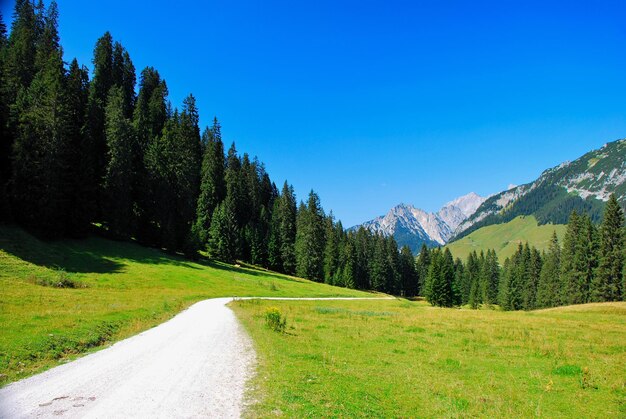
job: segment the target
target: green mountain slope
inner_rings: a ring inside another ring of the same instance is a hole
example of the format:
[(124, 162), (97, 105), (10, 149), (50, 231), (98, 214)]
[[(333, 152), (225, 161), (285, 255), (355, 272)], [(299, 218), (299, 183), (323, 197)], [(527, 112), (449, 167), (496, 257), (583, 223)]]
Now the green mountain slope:
[(485, 251), (489, 249), (495, 249), (501, 263), (514, 253), (519, 243), (529, 242), (540, 250), (547, 249), (552, 234), (555, 230), (560, 241), (565, 233), (566, 226), (559, 224), (549, 224), (539, 225), (534, 216), (519, 216), (506, 223), (485, 226), (458, 240), (447, 245), (455, 258), (459, 257), (465, 260), (471, 251)]
[(591, 151), (572, 162), (566, 162), (546, 171), (534, 182), (519, 186), (492, 196), (479, 207), (476, 212), (460, 225), (456, 232), (455, 240), (461, 238), (483, 227), (496, 224), (506, 223), (521, 215), (528, 216), (533, 214), (540, 225), (551, 223), (556, 224), (565, 224), (572, 210), (589, 214), (594, 221), (599, 221), (606, 201), (611, 193), (615, 193), (620, 203), (626, 206), (626, 140), (618, 140), (604, 145), (601, 149)]

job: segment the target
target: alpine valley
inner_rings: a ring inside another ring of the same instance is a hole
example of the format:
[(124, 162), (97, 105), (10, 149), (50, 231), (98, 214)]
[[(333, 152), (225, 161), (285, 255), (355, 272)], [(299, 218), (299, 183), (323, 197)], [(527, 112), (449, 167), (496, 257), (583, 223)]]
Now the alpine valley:
[[(353, 227), (353, 231), (362, 226), (372, 231), (394, 236), (400, 248), (406, 244), (414, 252), (418, 251), (422, 244), (432, 247), (444, 245), (470, 235), (484, 227), (509, 223), (519, 217), (533, 216), (538, 226), (565, 224), (572, 210), (589, 214), (594, 221), (599, 221), (606, 202), (613, 192), (622, 206), (626, 206), (626, 139), (608, 143), (598, 149), (591, 151), (571, 162), (565, 162), (546, 170), (533, 182), (513, 187), (485, 198), (472, 192), (447, 203), (437, 213), (428, 213), (412, 205), (400, 204), (391, 209), (387, 214)], [(517, 234), (512, 231), (513, 242)], [(478, 250), (482, 247), (475, 243)]]

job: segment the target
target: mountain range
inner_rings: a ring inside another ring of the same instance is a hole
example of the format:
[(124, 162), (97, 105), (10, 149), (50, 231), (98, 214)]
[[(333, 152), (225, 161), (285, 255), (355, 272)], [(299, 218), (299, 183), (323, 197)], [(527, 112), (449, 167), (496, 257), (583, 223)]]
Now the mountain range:
[(438, 211), (434, 213), (429, 213), (412, 205), (400, 204), (392, 208), (387, 214), (351, 228), (356, 229), (362, 226), (374, 232), (379, 232), (386, 236), (393, 235), (400, 247), (408, 245), (413, 252), (417, 252), (423, 243), (430, 247), (443, 245), (449, 241), (460, 224), (473, 214), (486, 199), (472, 192), (446, 204)]
[(431, 247), (439, 246), (463, 237), (483, 227), (510, 222), (518, 216), (534, 216), (539, 224), (565, 224), (572, 210), (589, 214), (596, 223), (600, 220), (605, 203), (611, 193), (615, 193), (620, 204), (626, 205), (626, 140), (617, 140), (587, 153), (574, 161), (562, 163), (543, 172), (535, 181), (518, 186), (510, 185), (508, 189), (485, 198), (472, 192), (447, 203), (436, 213), (428, 213), (412, 205), (400, 204), (392, 208), (387, 214), (353, 227), (357, 230), (360, 226), (385, 235), (393, 235), (400, 246), (407, 245), (416, 253), (423, 243)]

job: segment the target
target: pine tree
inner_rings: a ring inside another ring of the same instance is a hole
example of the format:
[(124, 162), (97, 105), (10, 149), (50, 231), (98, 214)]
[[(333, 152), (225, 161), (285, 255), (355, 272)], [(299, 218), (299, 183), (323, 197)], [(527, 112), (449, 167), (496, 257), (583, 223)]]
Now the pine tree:
[(323, 280), (323, 254), (325, 244), (323, 219), (324, 217), (323, 211), (320, 205), (319, 198), (315, 192), (311, 191), (306, 205), (301, 204), (298, 211), (297, 220), (295, 252), (296, 250), (296, 273), (301, 277), (318, 281)]
[(479, 288), (480, 270), (480, 264), (478, 256), (474, 250), (468, 256), (464, 272), (464, 276), (460, 288), (461, 298), (462, 304), (469, 304), (473, 308), (477, 308), (478, 304), (480, 304), (479, 298), (480, 286)]
[(132, 183), (133, 179), (133, 155), (132, 150), (134, 139), (134, 135), (131, 122), (125, 115), (124, 102), (124, 93), (121, 87), (115, 86), (111, 89), (107, 102), (105, 116), (105, 128), (108, 154), (107, 165), (104, 178), (105, 199), (104, 206), (109, 222), (110, 230), (117, 236), (129, 236), (131, 229), (133, 205)]
[(16, 215), (23, 224), (31, 227), (48, 236), (57, 237), (64, 234), (68, 205), (67, 177), (69, 158), (69, 129), (70, 121), (66, 98), (65, 73), (62, 60), (62, 53), (58, 40), (56, 3), (52, 2), (41, 28), (40, 41), (37, 45), (36, 58), (39, 68), (28, 88), (20, 94), (16, 106), (19, 117), (13, 152), (13, 178)]
[(465, 267), (461, 259), (457, 257), (454, 262), (454, 280), (452, 285), (453, 299), (453, 305), (461, 305), (462, 302), (460, 288), (461, 290), (461, 285), (464, 279), (465, 272), (464, 271)]
[(388, 236), (385, 241), (387, 249), (387, 255), (389, 268), (389, 272), (387, 286), (387, 292), (398, 296), (401, 292), (400, 260), (400, 255), (398, 249), (398, 245), (393, 235)]
[(409, 247), (405, 245), (400, 249), (399, 264), (400, 286), (400, 295), (407, 297), (416, 297), (418, 289), (417, 276), (415, 264), (415, 259)]
[(224, 199), (226, 194), (225, 175), (225, 160), (223, 143), (221, 137), (221, 127), (216, 117), (211, 129), (207, 129), (203, 134), (202, 139), (204, 145), (204, 152), (201, 170), (201, 178), (200, 193), (197, 208), (197, 217), (196, 226), (201, 244), (206, 245), (208, 238), (208, 232), (211, 222), (211, 216), (216, 206)]
[(277, 199), (273, 204), (273, 209), (271, 213), (271, 218), (269, 230), (268, 247), (268, 268), (277, 271), (283, 271), (283, 264), (281, 256), (280, 229), (280, 214), (279, 207), (280, 203)]
[(341, 285), (350, 288), (356, 288), (358, 281), (356, 277), (356, 252), (354, 244), (354, 235), (351, 233), (346, 239), (346, 243), (343, 248), (342, 261), (342, 267), (339, 285)]
[(158, 193), (157, 179), (149, 175), (147, 157), (148, 149), (157, 147), (153, 144), (161, 134), (167, 120), (167, 112), (166, 101), (168, 93), (165, 81), (161, 79), (159, 73), (151, 67), (147, 67), (141, 73), (139, 93), (133, 115), (133, 121), (136, 143), (133, 149), (133, 171), (134, 175), (133, 186), (135, 207), (134, 207), (136, 223), (135, 235), (139, 240), (152, 245), (159, 245), (157, 228), (156, 207), (156, 197)]
[[(5, 40), (6, 34), (2, 37), (6, 45), (2, 51), (2, 69), (0, 79), (0, 115), (2, 124), (0, 128), (0, 192), (4, 198), (9, 196), (9, 179), (14, 175), (13, 158), (15, 154), (15, 142), (18, 135), (24, 135), (24, 132), (18, 133), (20, 122), (20, 114), (24, 109), (24, 102), (27, 98), (27, 91), (36, 73), (35, 62), (36, 50), (39, 36), (37, 28), (39, 25), (33, 4), (30, 0), (17, 0), (15, 4), (10, 36)], [(10, 211), (8, 199), (2, 199), (0, 205), (0, 216), (7, 219)], [(25, 216), (17, 207), (14, 212), (22, 220)], [(17, 97), (21, 97), (19, 103)]]
[(487, 255), (485, 261), (483, 273), (484, 286), (482, 299), (485, 304), (489, 305), (497, 303), (498, 291), (500, 276), (500, 269), (497, 255), (494, 249), (487, 250)]
[[(8, 42), (6, 26), (3, 19), (2, 13), (0, 11), (0, 197), (8, 197), (8, 182), (11, 172), (11, 163), (10, 159), (13, 137), (8, 129), (9, 117), (9, 103), (7, 98), (6, 83), (6, 59)], [(9, 219), (10, 209), (10, 199), (0, 199), (0, 222)]]
[(234, 204), (231, 199), (227, 199), (215, 208), (214, 213), (211, 218), (211, 225), (208, 246), (209, 255), (213, 258), (229, 263), (235, 262), (238, 246), (238, 230), (235, 219)]
[(543, 261), (540, 253), (534, 246), (530, 250), (530, 255), (528, 259), (528, 265), (526, 269), (527, 275), (526, 283), (524, 287), (522, 308), (526, 310), (531, 310), (537, 308), (537, 290)]
[(297, 212), (296, 203), (296, 199), (293, 187), (285, 181), (282, 190), (282, 192), (278, 200), (279, 204), (278, 206), (280, 257), (282, 264), (282, 272), (289, 274), (296, 274), (296, 254), (295, 250), (296, 234), (296, 218)]
[(527, 271), (530, 259), (530, 251), (527, 245), (524, 246), (520, 243), (517, 250), (510, 260), (506, 260), (503, 277), (499, 293), (499, 299), (501, 307), (505, 310), (519, 310), (523, 308), (524, 294), (524, 288), (527, 282)]
[(426, 245), (422, 243), (422, 246), (416, 260), (416, 270), (418, 282), (418, 286), (417, 295), (425, 296), (425, 289), (426, 279), (428, 275), (431, 260), (430, 255), (430, 251)]
[(67, 99), (69, 123), (68, 127), (69, 147), (69, 161), (67, 174), (68, 180), (64, 183), (68, 185), (67, 191), (68, 195), (67, 233), (75, 237), (84, 237), (88, 231), (90, 222), (95, 209), (86, 198), (87, 194), (91, 187), (88, 181), (93, 178), (92, 168), (87, 163), (83, 156), (88, 152), (82, 130), (85, 123), (85, 117), (89, 88), (88, 69), (84, 66), (80, 66), (75, 58), (70, 65), (66, 81), (67, 91)]
[(93, 66), (93, 77), (90, 85), (85, 132), (89, 151), (84, 157), (93, 169), (93, 179), (89, 179), (89, 184), (93, 185), (93, 190), (87, 192), (87, 197), (97, 209), (98, 213), (96, 217), (101, 220), (103, 214), (102, 207), (102, 192), (99, 186), (104, 175), (107, 155), (105, 132), (105, 108), (110, 89), (113, 85), (112, 68), (113, 39), (110, 33), (106, 32), (102, 37), (97, 40), (94, 50)]
[(452, 286), (455, 274), (454, 261), (449, 249), (447, 247), (443, 252), (439, 252), (436, 259), (434, 258), (429, 272), (430, 292), (430, 301), (432, 305), (443, 307), (453, 307), (454, 297)]
[(544, 263), (541, 270), (540, 277), (537, 289), (537, 307), (553, 307), (560, 304), (560, 295), (561, 251), (556, 232), (553, 232), (549, 247), (544, 259)]
[(326, 242), (325, 240), (324, 259), (324, 281), (329, 284), (334, 284), (338, 276), (339, 264), (339, 238), (338, 233), (335, 228), (334, 218), (332, 212), (324, 219)]
[(599, 264), (597, 269), (591, 286), (592, 290), (591, 294), (593, 301), (617, 301), (623, 298), (621, 286), (622, 287), (624, 263), (624, 213), (619, 204), (614, 194), (612, 194), (607, 203), (600, 229)]

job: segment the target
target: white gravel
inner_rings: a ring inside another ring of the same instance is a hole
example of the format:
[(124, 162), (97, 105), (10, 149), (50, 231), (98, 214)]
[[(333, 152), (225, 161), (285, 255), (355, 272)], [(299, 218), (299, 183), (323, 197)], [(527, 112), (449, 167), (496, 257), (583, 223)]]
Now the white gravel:
[(251, 341), (231, 310), (225, 306), (233, 298), (216, 298), (197, 303), (165, 323), (99, 351), (32, 377), (11, 384), (0, 390), (0, 418), (64, 417), (111, 418), (239, 417), (242, 413), (246, 380), (254, 373), (255, 356)]

